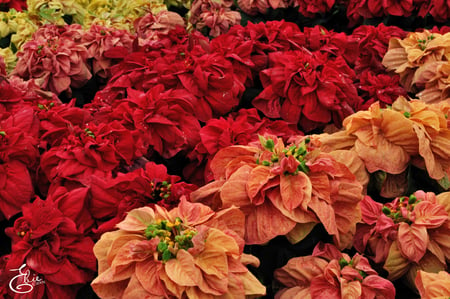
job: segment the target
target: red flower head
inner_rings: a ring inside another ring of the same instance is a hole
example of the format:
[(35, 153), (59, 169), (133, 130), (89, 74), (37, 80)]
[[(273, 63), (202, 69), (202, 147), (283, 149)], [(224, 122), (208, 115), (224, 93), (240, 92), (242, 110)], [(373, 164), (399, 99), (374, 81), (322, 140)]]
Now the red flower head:
[(45, 25), (36, 31), (32, 39), (23, 45), (22, 49), (18, 53), (18, 62), (12, 74), (27, 79), (33, 78), (43, 89), (51, 91), (59, 95), (63, 92), (67, 92), (71, 95), (71, 87), (78, 88), (82, 87), (92, 76), (87, 65), (87, 49), (77, 41), (77, 34), (81, 34), (81, 25), (69, 25), (59, 28), (54, 25)]
[(319, 243), (315, 248), (312, 256), (292, 258), (284, 267), (276, 270), (274, 275), (276, 279), (285, 286), (274, 297), (278, 299), (301, 298), (340, 298), (344, 299), (351, 298), (378, 298), (395, 299), (395, 289), (393, 284), (389, 281), (379, 276), (376, 271), (372, 269), (367, 259), (359, 254), (354, 255), (352, 258), (346, 254), (340, 252), (337, 248), (330, 244)]
[(181, 196), (189, 197), (189, 194), (197, 188), (193, 185), (182, 182), (178, 176), (167, 174), (167, 170), (165, 166), (150, 162), (145, 165), (145, 169), (140, 168), (130, 173), (119, 173), (115, 179), (101, 179), (93, 176), (90, 188), (90, 198), (89, 209), (93, 217), (102, 223), (96, 231), (98, 233), (112, 230), (116, 224), (124, 219), (126, 213), (133, 209), (145, 206), (153, 206), (157, 204), (168, 209), (170, 209), (178, 205)]
[(72, 128), (77, 126), (80, 127), (85, 127), (87, 123), (93, 122), (93, 117), (90, 112), (86, 109), (75, 107), (75, 99), (67, 103), (62, 104), (54, 101), (41, 101), (34, 107), (37, 111), (37, 115), (40, 121), (40, 147), (44, 149), (51, 147), (59, 146), (65, 138), (72, 134)]
[(72, 128), (72, 134), (64, 138), (59, 146), (53, 147), (42, 155), (41, 162), (41, 167), (50, 182), (59, 177), (71, 180), (75, 180), (85, 184), (90, 181), (92, 175), (106, 176), (121, 163), (131, 164), (133, 160), (142, 155), (141, 149), (136, 147), (133, 136), (130, 132), (117, 121), (109, 123), (102, 123), (98, 125), (94, 123), (90, 123), (83, 129), (77, 126)]
[(401, 86), (399, 82), (400, 78), (397, 74), (392, 76), (385, 74), (376, 74), (366, 69), (362, 73), (359, 78), (360, 82), (356, 85), (361, 92), (360, 96), (365, 100), (364, 105), (359, 109), (368, 109), (370, 105), (375, 102), (379, 102), (381, 108), (385, 108), (387, 105), (391, 105), (399, 96), (407, 97), (407, 93), (405, 89)]
[(377, 26), (364, 25), (357, 27), (352, 33), (352, 37), (358, 42), (358, 57), (355, 62), (355, 72), (360, 73), (366, 69), (370, 69), (377, 74), (386, 72), (386, 68), (382, 65), (382, 60), (388, 49), (389, 41), (391, 37), (403, 38), (406, 36), (406, 32), (399, 27), (391, 26), (385, 26), (382, 22)]
[(19, 212), (22, 205), (30, 201), (34, 194), (34, 190), (30, 173), (35, 169), (39, 155), (37, 144), (37, 133), (36, 129), (39, 125), (34, 115), (33, 110), (25, 105), (22, 109), (2, 120), (0, 115), (0, 220), (4, 216), (8, 219)]
[(129, 119), (121, 119), (122, 122), (133, 130), (137, 129), (139, 134), (143, 135), (144, 141), (152, 146), (155, 151), (165, 158), (170, 158), (174, 156), (179, 152), (192, 149), (199, 140), (200, 123), (194, 115), (194, 106), (192, 102), (196, 100), (191, 94), (185, 92), (183, 89), (171, 90), (166, 91), (161, 84), (152, 88), (146, 93), (129, 89), (127, 99), (120, 102), (116, 102), (113, 113), (120, 113), (115, 116), (118, 120), (121, 118), (123, 111), (129, 111)]
[(22, 266), (27, 267), (34, 275), (38, 275), (42, 284), (36, 285), (37, 298), (75, 298), (78, 289), (93, 279), (96, 268), (95, 257), (92, 250), (94, 243), (90, 238), (84, 236), (78, 231), (74, 222), (57, 209), (52, 201), (44, 201), (38, 198), (34, 202), (23, 206), (23, 216), (16, 220), (13, 227), (8, 228), (4, 231), (12, 240), (12, 251), (6, 266), (11, 280)]
[(325, 125), (332, 121), (340, 128), (343, 119), (352, 113), (362, 99), (358, 97), (356, 89), (353, 85), (354, 73), (341, 56), (332, 61), (326, 54), (312, 53), (304, 50), (300, 51), (276, 52), (269, 55), (272, 67), (261, 72), (260, 76), (264, 89), (252, 102), (255, 107), (269, 117), (277, 118), (281, 117), (289, 123), (298, 123), (303, 130), (308, 131)]
[(315, 0), (296, 0), (295, 3), (299, 8), (299, 12), (305, 17), (309, 18), (313, 18), (319, 15), (317, 14), (322, 15), (330, 11), (334, 4), (335, 4), (335, 0), (323, 0), (319, 1)]

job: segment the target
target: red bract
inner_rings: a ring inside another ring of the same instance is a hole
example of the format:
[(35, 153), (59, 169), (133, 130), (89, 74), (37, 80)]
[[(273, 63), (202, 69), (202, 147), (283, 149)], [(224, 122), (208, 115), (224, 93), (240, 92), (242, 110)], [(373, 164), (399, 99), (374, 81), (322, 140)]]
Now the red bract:
[(86, 184), (90, 181), (91, 175), (98, 175), (103, 177), (107, 175), (122, 163), (131, 164), (132, 160), (143, 155), (139, 148), (135, 148), (133, 136), (125, 127), (123, 127), (118, 121), (107, 123), (102, 123), (98, 125), (90, 123), (83, 129), (77, 126), (73, 128), (72, 134), (66, 137), (59, 146), (53, 147), (42, 155), (41, 162), (41, 167), (50, 182), (59, 177), (80, 182)]
[[(0, 163), (0, 220), (4, 217), (8, 219), (20, 212), (22, 205), (29, 202), (34, 195), (34, 189), (29, 171), (26, 166), (26, 165), (18, 161), (12, 161), (4, 163)], [(2, 138), (0, 135), (0, 143)]]
[(376, 73), (383, 73), (386, 71), (384, 66), (381, 64), (383, 58), (387, 51), (389, 43), (389, 39), (393, 37), (403, 38), (406, 36), (406, 32), (400, 28), (393, 26), (386, 26), (382, 23), (375, 27), (367, 25), (359, 26), (353, 31), (352, 36), (358, 43), (358, 59), (353, 62), (355, 66), (355, 71), (360, 74), (364, 69), (369, 69)]
[(323, 0), (319, 1), (315, 0), (296, 0), (295, 3), (297, 7), (298, 5), (299, 11), (299, 12), (304, 16), (308, 18), (312, 18), (318, 15), (318, 14), (322, 14), (322, 15), (330, 11), (334, 4), (335, 4), (335, 0)]
[(78, 88), (82, 87), (92, 76), (86, 63), (87, 55), (87, 49), (76, 41), (76, 33), (81, 30), (81, 25), (68, 25), (64, 27), (58, 28), (54, 25), (46, 25), (37, 30), (32, 39), (23, 45), (22, 49), (17, 53), (18, 61), (16, 67), (12, 74), (27, 79), (34, 78), (41, 88), (52, 91), (58, 95), (66, 91), (71, 96), (71, 87)]
[(264, 89), (252, 102), (255, 107), (269, 117), (276, 118), (280, 117), (290, 123), (298, 123), (303, 130), (308, 131), (325, 125), (332, 121), (336, 126), (340, 127), (342, 120), (353, 112), (361, 100), (358, 96), (355, 88), (352, 83), (355, 75), (341, 56), (333, 60), (329, 59), (326, 54), (307, 52), (309, 51), (298, 51), (278, 52), (270, 54), (271, 67), (261, 72), (260, 76)]
[(359, 254), (354, 255), (352, 258), (346, 254), (340, 252), (337, 248), (330, 244), (319, 243), (315, 248), (312, 256), (293, 258), (283, 267), (275, 271), (275, 278), (285, 286), (274, 297), (278, 299), (303, 298), (331, 298), (335, 299), (344, 298), (384, 298), (395, 299), (395, 288), (391, 282), (379, 276), (376, 271), (372, 269), (367, 259)]
[(92, 25), (87, 31), (83, 33), (81, 41), (87, 50), (87, 58), (92, 61), (92, 72), (93, 74), (103, 78), (109, 78), (111, 74), (109, 69), (112, 65), (116, 64), (131, 51), (134, 36), (132, 34), (125, 30), (114, 29), (98, 25)]
[(380, 103), (380, 107), (384, 108), (388, 105), (390, 105), (400, 96), (407, 97), (407, 93), (405, 89), (401, 86), (399, 81), (400, 77), (396, 75), (391, 76), (386, 74), (379, 74), (377, 75), (367, 69), (361, 73), (359, 80), (361, 81), (357, 84), (357, 88), (362, 92), (360, 95), (365, 101), (363, 106), (359, 109), (368, 109), (370, 105), (377, 101), (381, 102)]
[(146, 93), (130, 90), (128, 90), (129, 97), (125, 100), (121, 101), (114, 110), (120, 112), (125, 109), (130, 111), (130, 118), (126, 122), (145, 136), (146, 142), (152, 146), (155, 151), (165, 158), (170, 158), (174, 156), (179, 152), (192, 149), (199, 142), (199, 137), (200, 123), (194, 115), (195, 110), (192, 101), (196, 101), (193, 96), (181, 89), (177, 90), (169, 90), (165, 91), (163, 85), (159, 85), (152, 88)]
[(450, 245), (444, 240), (449, 231), (449, 214), (446, 210), (449, 206), (450, 192), (442, 193), (437, 196), (430, 192), (416, 191), (413, 195), (406, 197), (398, 197), (393, 202), (383, 205), (374, 201), (367, 195), (361, 204), (362, 213), (365, 224), (358, 225), (354, 247), (361, 252), (367, 252), (376, 263), (382, 263), (384, 267), (389, 273), (389, 278), (394, 280), (402, 276), (410, 270), (414, 272), (417, 265), (424, 269), (444, 269), (446, 264), (450, 259)]
[(120, 99), (126, 97), (126, 88), (133, 88), (138, 90), (145, 91), (158, 84), (162, 84), (168, 89), (181, 87), (178, 79), (177, 74), (188, 72), (192, 70), (192, 60), (189, 54), (193, 51), (199, 51), (203, 54), (202, 45), (207, 48), (208, 42), (205, 37), (201, 37), (194, 32), (188, 35), (184, 29), (177, 27), (177, 29), (170, 31), (167, 36), (158, 40), (149, 41), (142, 47), (140, 47), (124, 58), (123, 62), (110, 68), (113, 75), (105, 89), (96, 94), (96, 99), (101, 101), (110, 103), (113, 99)]
[(153, 207), (155, 204), (170, 209), (178, 205), (180, 197), (183, 195), (188, 197), (191, 192), (197, 188), (193, 185), (181, 182), (179, 177), (167, 174), (167, 170), (165, 166), (150, 162), (145, 165), (145, 169), (141, 168), (129, 173), (119, 173), (117, 177), (113, 179), (104, 179), (93, 177), (90, 188), (90, 193), (91, 197), (89, 205), (89, 209), (94, 218), (98, 220), (101, 224), (96, 232), (101, 233), (112, 230), (117, 223), (123, 220), (127, 212), (133, 209), (145, 206), (149, 206)]
[[(268, 67), (268, 55), (270, 52), (291, 50), (297, 50), (305, 43), (305, 39), (304, 35), (296, 24), (283, 21), (271, 21), (254, 24), (250, 22), (244, 27), (240, 25), (233, 26), (228, 33), (219, 36), (211, 41), (211, 52), (221, 53), (226, 58), (232, 62), (234, 68), (238, 67), (235, 71), (236, 75), (242, 78), (241, 82), (245, 82), (246, 86), (252, 85), (254, 80), (260, 71)], [(252, 71), (249, 73), (248, 68)]]
[(48, 147), (59, 146), (63, 140), (65, 138), (72, 134), (72, 128), (76, 126), (81, 127), (85, 127), (87, 123), (93, 121), (93, 118), (87, 109), (75, 107), (75, 100), (70, 101), (72, 102), (62, 104), (52, 101), (40, 101), (35, 107), (40, 123), (40, 147), (46, 150)]
[(55, 203), (58, 209), (63, 212), (64, 216), (68, 217), (75, 223), (78, 230), (82, 233), (87, 234), (94, 226), (94, 222), (93, 218), (88, 210), (88, 188), (85, 187), (73, 188), (56, 184), (51, 186), (48, 192), (47, 199)]
[(333, 57), (342, 56), (345, 60), (349, 66), (353, 66), (354, 62), (358, 57), (359, 52), (354, 50), (357, 48), (357, 39), (351, 35), (347, 35), (344, 33), (338, 33), (331, 30), (328, 30), (322, 26), (318, 25), (312, 27), (304, 27), (305, 42), (305, 46), (308, 50), (313, 51), (319, 51), (328, 54)]
[(40, 292), (38, 298), (75, 298), (78, 289), (93, 279), (96, 268), (96, 261), (93, 252), (93, 241), (79, 232), (76, 228), (75, 223), (67, 217), (49, 200), (45, 201), (38, 198), (33, 203), (22, 206), (23, 216), (15, 221), (14, 226), (6, 229), (6, 233), (12, 240), (12, 252), (6, 266), (9, 274), (9, 282), (17, 273), (17, 269), (24, 265), (46, 282), (38, 286)]

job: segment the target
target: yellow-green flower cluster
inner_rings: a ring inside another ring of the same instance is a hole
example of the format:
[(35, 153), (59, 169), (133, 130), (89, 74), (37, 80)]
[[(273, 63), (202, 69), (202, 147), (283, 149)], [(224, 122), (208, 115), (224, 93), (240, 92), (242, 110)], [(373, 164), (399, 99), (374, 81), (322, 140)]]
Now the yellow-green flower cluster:
[(187, 9), (190, 9), (192, 2), (192, 0), (165, 0), (165, 5), (166, 3), (167, 7), (171, 7), (172, 6), (181, 8), (183, 7)]
[(39, 27), (34, 23), (30, 17), (27, 12), (18, 12), (12, 9), (7, 12), (0, 12), (0, 38), (4, 38), (11, 34), (11, 45), (13, 52), (20, 48), (25, 42), (31, 39), (32, 35)]
[(7, 47), (8, 48), (0, 48), (0, 57), (1, 55), (4, 59), (5, 64), (7, 73), (10, 73), (15, 67), (17, 60), (17, 58), (13, 51), (12, 52), (11, 48)]
[(66, 22), (63, 17), (65, 16), (69, 16), (73, 19), (68, 23), (75, 23), (82, 24), (86, 11), (85, 7), (87, 6), (86, 0), (27, 0), (27, 3), (29, 15), (38, 18), (40, 22), (44, 24), (49, 23), (60, 25), (64, 25)]
[(87, 7), (87, 13), (84, 19), (84, 26), (88, 27), (94, 24), (128, 30), (134, 32), (133, 22), (138, 18), (150, 13), (155, 14), (167, 10), (164, 0), (136, 0), (132, 1), (124, 0), (92, 0)]

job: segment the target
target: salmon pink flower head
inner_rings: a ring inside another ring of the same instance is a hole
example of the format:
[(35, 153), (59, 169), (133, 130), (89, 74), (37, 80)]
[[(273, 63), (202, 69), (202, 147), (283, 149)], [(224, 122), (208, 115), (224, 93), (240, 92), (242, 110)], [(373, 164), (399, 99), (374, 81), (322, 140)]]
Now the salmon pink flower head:
[(54, 25), (47, 25), (43, 26), (35, 32), (32, 39), (23, 45), (22, 49), (17, 54), (18, 59), (16, 67), (12, 74), (20, 77), (26, 80), (30, 79), (34, 79), (42, 89), (52, 91), (58, 95), (66, 91), (71, 96), (71, 88), (81, 88), (92, 76), (87, 64), (88, 50), (77, 40), (76, 35), (81, 35), (82, 30), (80, 25), (75, 24), (62, 27), (58, 27)]
[(437, 196), (433, 193), (419, 190), (409, 196), (396, 197), (392, 202), (384, 204), (378, 203), (367, 196), (361, 203), (362, 217), (365, 224), (358, 225), (354, 246), (358, 251), (367, 253), (375, 262), (384, 264), (384, 268), (389, 272), (389, 279), (397, 279), (416, 267), (430, 267), (429, 263), (435, 267), (443, 269), (450, 259), (450, 247), (447, 240), (450, 227), (450, 192), (441, 193)]
[(395, 298), (395, 289), (393, 285), (390, 281), (379, 276), (377, 272), (371, 268), (368, 259), (357, 253), (353, 257), (341, 252), (334, 245), (319, 243), (315, 248), (312, 255), (308, 256), (292, 258), (285, 266), (275, 271), (274, 276), (283, 286), (275, 296), (276, 299), (309, 298), (380, 298), (391, 299)]
[(215, 180), (191, 193), (191, 200), (206, 203), (216, 209), (238, 206), (246, 214), (245, 239), (247, 244), (263, 244), (280, 235), (285, 235), (291, 243), (297, 243), (307, 236), (317, 223), (322, 223), (329, 234), (333, 236), (339, 247), (346, 248), (350, 243), (357, 223), (360, 219), (359, 202), (362, 198), (362, 186), (346, 166), (335, 160), (332, 156), (310, 146), (308, 137), (300, 136), (292, 143), (286, 146), (281, 138), (260, 136), (260, 144), (251, 143), (246, 146), (234, 145), (219, 150), (213, 159), (210, 166)]
[(441, 103), (437, 105), (430, 105), (417, 100), (408, 101), (400, 96), (391, 107), (381, 108), (378, 102), (371, 105), (367, 111), (360, 111), (346, 118), (343, 123), (347, 133), (355, 138), (354, 149), (365, 163), (369, 172), (381, 171), (391, 174), (402, 174), (410, 164), (426, 170), (431, 178), (437, 181), (445, 189), (449, 189), (448, 180), (450, 173), (450, 164), (448, 158), (450, 154), (450, 131), (447, 123), (446, 112), (449, 108), (450, 104), (446, 103)]
[(444, 299), (450, 297), (450, 274), (445, 271), (441, 271), (438, 273), (430, 273), (420, 270), (419, 269), (415, 280), (416, 286), (419, 292), (422, 299), (433, 299), (440, 298)]
[(211, 0), (193, 0), (189, 14), (189, 21), (198, 31), (207, 30), (209, 36), (216, 37), (223, 33), (227, 32), (231, 26), (239, 24), (241, 20), (241, 14), (237, 11), (233, 11), (231, 8), (233, 1), (227, 0), (221, 0), (217, 1)]
[(230, 298), (242, 298), (246, 296), (261, 296), (265, 294), (265, 288), (249, 271), (244, 265), (250, 264), (258, 266), (259, 262), (255, 257), (243, 253), (244, 242), (242, 238), (244, 216), (235, 206), (216, 213), (203, 204), (189, 202), (183, 197), (178, 207), (169, 211), (157, 205), (153, 208), (145, 207), (130, 211), (124, 220), (117, 225), (118, 230), (103, 234), (93, 249), (99, 264), (99, 276), (91, 283), (96, 294), (102, 298), (216, 298), (227, 294)]

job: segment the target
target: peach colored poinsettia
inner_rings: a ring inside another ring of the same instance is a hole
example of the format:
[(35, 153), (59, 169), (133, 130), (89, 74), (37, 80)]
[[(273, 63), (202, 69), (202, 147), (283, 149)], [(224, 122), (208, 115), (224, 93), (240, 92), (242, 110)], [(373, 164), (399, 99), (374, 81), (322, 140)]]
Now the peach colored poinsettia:
[(259, 264), (258, 258), (243, 253), (244, 242), (243, 237), (244, 215), (236, 208), (232, 207), (216, 213), (201, 203), (190, 203), (183, 197), (178, 207), (169, 211), (157, 205), (153, 208), (145, 207), (130, 211), (124, 220), (117, 225), (118, 230), (104, 234), (94, 247), (94, 253), (98, 260), (99, 276), (90, 284), (100, 298), (243, 298), (247, 296), (261, 296), (265, 294), (265, 288), (249, 271), (244, 265), (251, 264), (255, 266)]
[(422, 299), (446, 299), (450, 298), (450, 274), (445, 271), (441, 271), (438, 273), (430, 273), (423, 271), (419, 270), (416, 277), (415, 281), (416, 285)]
[(336, 244), (341, 248), (348, 247), (351, 243), (356, 225), (360, 218), (359, 202), (362, 198), (362, 186), (348, 168), (330, 155), (308, 145), (309, 137), (300, 136), (291, 144), (285, 146), (281, 138), (260, 136), (260, 144), (253, 143), (246, 146), (229, 146), (219, 151), (212, 160), (211, 167), (215, 181), (202, 187), (190, 195), (192, 200), (205, 203), (216, 209), (238, 206), (245, 214), (245, 244), (263, 244), (280, 235), (285, 235), (291, 243), (297, 243), (309, 234), (317, 223), (322, 223), (329, 234), (333, 236)]
[(419, 167), (426, 169), (430, 177), (438, 181), (445, 189), (449, 188), (448, 179), (450, 171), (450, 132), (445, 114), (450, 104), (442, 103), (438, 105), (432, 105), (416, 100), (407, 101), (404, 97), (399, 97), (390, 108), (381, 109), (378, 103), (371, 105), (367, 111), (360, 111), (346, 118), (343, 123), (347, 134), (357, 137), (353, 149), (364, 162), (369, 173), (380, 171), (395, 175), (402, 174), (411, 163)]
[(427, 103), (438, 103), (444, 101), (450, 104), (450, 64), (446, 61), (438, 61), (436, 62), (428, 63), (422, 66), (416, 70), (412, 83), (416, 85), (420, 91), (416, 95), (419, 99)]
[(382, 64), (389, 70), (392, 70), (399, 74), (402, 85), (409, 91), (413, 91), (413, 79), (416, 69), (425, 64), (440, 61), (448, 61), (450, 57), (450, 35), (449, 33), (442, 35), (438, 33), (432, 33), (425, 29), (423, 32), (410, 32), (405, 39), (394, 38), (390, 38), (388, 50), (383, 58)]
[(448, 238), (450, 231), (450, 191), (436, 195), (431, 192), (417, 191), (409, 197), (405, 196), (396, 198), (393, 202), (382, 204), (374, 201), (367, 195), (361, 203), (363, 224), (358, 225), (354, 246), (360, 252), (365, 252), (376, 263), (380, 263), (389, 273), (389, 279), (396, 280), (405, 274), (412, 275), (419, 269), (443, 270), (450, 259), (450, 242)]
[(348, 255), (339, 251), (336, 247), (330, 244), (319, 243), (311, 256), (298, 257), (290, 259), (288, 263), (283, 267), (274, 272), (274, 278), (284, 286), (275, 294), (275, 299), (309, 299), (313, 298), (324, 299), (341, 299), (378, 298), (391, 299), (395, 299), (395, 288), (391, 282), (379, 276), (377, 272), (371, 268), (368, 259), (359, 254), (355, 254), (352, 258)]

